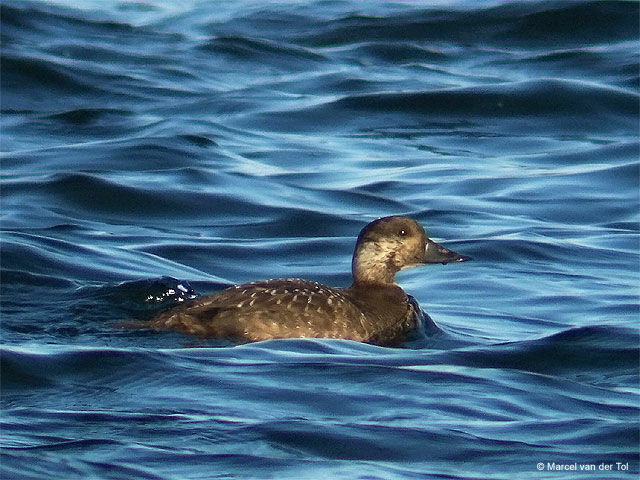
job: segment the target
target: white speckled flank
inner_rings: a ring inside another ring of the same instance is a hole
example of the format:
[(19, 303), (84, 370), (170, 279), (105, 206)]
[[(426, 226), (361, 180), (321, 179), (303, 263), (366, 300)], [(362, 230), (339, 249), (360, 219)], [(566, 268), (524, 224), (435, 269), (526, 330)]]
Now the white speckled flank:
[(203, 297), (160, 314), (148, 323), (150, 327), (176, 330), (193, 335), (234, 339), (238, 341), (256, 341), (277, 338), (308, 338), (313, 337), (340, 338), (387, 345), (401, 342), (409, 331), (420, 325), (419, 315), (411, 305), (406, 294), (394, 281), (395, 274), (401, 269), (425, 263), (444, 263), (469, 259), (437, 245), (427, 238), (423, 228), (416, 222), (406, 217), (387, 217), (368, 224), (359, 235), (352, 263), (354, 282), (349, 288), (333, 288), (314, 282), (294, 278), (257, 281), (231, 287), (211, 296)]

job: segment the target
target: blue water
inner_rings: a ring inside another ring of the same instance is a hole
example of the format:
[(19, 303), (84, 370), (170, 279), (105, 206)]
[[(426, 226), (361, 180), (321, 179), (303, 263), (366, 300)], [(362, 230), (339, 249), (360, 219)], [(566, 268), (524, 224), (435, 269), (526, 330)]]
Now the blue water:
[[(325, 0), (302, 2), (237, 2), (3, 1), (1, 12), (1, 218), (2, 454), (0, 469), (2, 479), (443, 479), (635, 478), (639, 471), (640, 380), (639, 293), (639, 7), (637, 2), (497, 1), (384, 2)], [(186, 297), (213, 292), (234, 283), (276, 277), (301, 277), (341, 287), (350, 284), (350, 259), (357, 233), (370, 219), (404, 213), (421, 221), (433, 239), (475, 260), (403, 271), (396, 278), (436, 323), (426, 339), (393, 349), (337, 340), (280, 340), (238, 346), (169, 333), (124, 329), (119, 322), (146, 319)], [(577, 470), (549, 471), (555, 462)]]

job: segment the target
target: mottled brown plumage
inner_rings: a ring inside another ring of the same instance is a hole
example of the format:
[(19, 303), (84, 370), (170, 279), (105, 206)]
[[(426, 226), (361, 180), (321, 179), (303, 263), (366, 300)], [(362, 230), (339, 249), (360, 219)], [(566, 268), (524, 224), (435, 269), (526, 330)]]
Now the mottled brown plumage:
[(394, 281), (395, 274), (401, 269), (428, 263), (462, 262), (470, 258), (450, 251), (430, 240), (421, 226), (409, 217), (393, 216), (379, 219), (367, 225), (358, 237), (352, 263), (353, 283), (349, 288), (334, 288), (301, 279), (275, 279), (237, 285), (212, 295), (199, 298), (159, 314), (144, 325), (156, 329), (166, 329), (207, 338), (223, 338), (243, 342), (282, 338), (339, 338), (384, 345), (392, 345), (402, 342), (408, 332), (419, 327), (421, 319), (406, 294)]

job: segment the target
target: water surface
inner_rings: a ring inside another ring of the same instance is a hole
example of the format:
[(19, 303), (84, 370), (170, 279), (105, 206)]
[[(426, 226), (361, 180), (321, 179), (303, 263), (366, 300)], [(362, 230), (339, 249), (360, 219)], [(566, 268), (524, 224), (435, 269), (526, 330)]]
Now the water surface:
[[(112, 2), (2, 1), (1, 194), (2, 478), (49, 479), (373, 478), (388, 479), (435, 478), (634, 478), (639, 472), (638, 202), (639, 10), (637, 2), (459, 1), (390, 3), (338, 1), (284, 2)], [(396, 279), (436, 322), (426, 339), (393, 349), (337, 340), (282, 340), (237, 346), (178, 335), (120, 328), (119, 322), (144, 319), (186, 297), (213, 292), (235, 283), (274, 277), (301, 277), (341, 287), (350, 284), (350, 260), (357, 232), (373, 218), (404, 213), (422, 222), (433, 239), (474, 259), (471, 263), (403, 270)], [(555, 464), (597, 471), (548, 471)]]

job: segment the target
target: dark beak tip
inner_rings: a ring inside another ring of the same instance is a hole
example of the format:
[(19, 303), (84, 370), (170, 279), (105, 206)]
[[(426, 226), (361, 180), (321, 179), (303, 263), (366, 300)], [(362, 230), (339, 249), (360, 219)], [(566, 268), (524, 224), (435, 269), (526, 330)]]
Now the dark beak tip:
[(458, 255), (457, 257), (452, 260), (444, 261), (440, 262), (444, 265), (448, 263), (459, 263), (473, 260), (472, 257), (462, 255)]
[[(428, 263), (434, 264), (439, 263), (445, 265), (448, 263), (458, 263), (472, 260), (472, 258), (468, 256), (460, 254), (454, 251), (448, 249), (430, 240), (424, 253), (424, 258), (421, 263), (430, 264)], [(430, 246), (436, 247), (430, 249)]]

